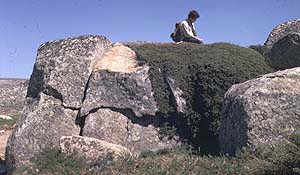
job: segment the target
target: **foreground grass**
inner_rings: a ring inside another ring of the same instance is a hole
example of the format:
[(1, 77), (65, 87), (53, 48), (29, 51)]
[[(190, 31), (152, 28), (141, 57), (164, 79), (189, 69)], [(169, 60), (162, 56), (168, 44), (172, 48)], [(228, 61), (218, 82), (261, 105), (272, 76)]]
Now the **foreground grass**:
[(104, 175), (119, 174), (142, 175), (155, 175), (159, 174), (166, 175), (184, 175), (195, 174), (200, 175), (204, 174), (219, 175), (236, 175), (250, 174), (257, 175), (295, 175), (300, 174), (300, 136), (294, 136), (289, 139), (289, 143), (278, 147), (273, 150), (269, 149), (265, 149), (257, 150), (255, 154), (246, 149), (239, 151), (235, 157), (230, 157), (225, 155), (215, 156), (198, 156), (194, 154), (188, 149), (180, 148), (165, 150), (160, 150), (157, 152), (144, 152), (138, 157), (124, 156), (117, 160), (112, 160), (110, 157), (100, 160), (93, 164), (86, 164), (84, 160), (73, 159), (72, 157), (68, 157), (56, 150), (49, 150), (38, 156), (34, 161), (36, 166), (19, 171), (15, 174), (39, 174), (46, 175), (50, 174), (57, 175), (65, 174)]

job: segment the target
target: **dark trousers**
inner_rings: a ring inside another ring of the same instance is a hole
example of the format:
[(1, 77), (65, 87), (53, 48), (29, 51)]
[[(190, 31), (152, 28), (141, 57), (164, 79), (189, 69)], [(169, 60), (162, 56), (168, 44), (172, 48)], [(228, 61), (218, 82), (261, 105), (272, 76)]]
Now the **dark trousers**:
[(183, 40), (184, 42), (188, 42), (200, 44), (203, 44), (203, 42), (195, 38), (191, 38), (193, 37), (189, 38), (184, 38)]

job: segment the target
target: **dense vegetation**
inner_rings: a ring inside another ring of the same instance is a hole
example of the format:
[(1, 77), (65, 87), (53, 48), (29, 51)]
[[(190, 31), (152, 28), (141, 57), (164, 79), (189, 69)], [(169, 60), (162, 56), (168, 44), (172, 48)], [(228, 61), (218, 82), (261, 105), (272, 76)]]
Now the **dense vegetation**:
[(229, 157), (225, 155), (213, 156), (200, 156), (194, 155), (189, 151), (183, 148), (180, 148), (168, 150), (161, 150), (155, 153), (153, 152), (145, 152), (138, 157), (134, 157), (126, 155), (117, 160), (112, 160), (109, 156), (92, 164), (85, 163), (85, 161), (66, 156), (57, 150), (46, 150), (35, 158), (35, 167), (20, 169), (14, 174), (19, 175), (19, 174), (54, 175), (60, 175), (64, 174), (69, 175), (111, 175), (115, 174), (146, 175), (191, 175), (189, 174), (206, 175), (295, 175), (300, 174), (300, 135), (289, 138), (289, 143), (284, 145), (278, 146), (274, 150), (266, 149), (259, 150), (254, 154), (245, 149), (242, 150), (237, 153), (236, 157)]
[[(147, 62), (151, 67), (150, 74), (156, 100), (159, 104), (160, 114), (164, 120), (160, 123), (169, 130), (176, 127), (176, 132), (197, 149), (200, 149), (203, 154), (215, 154), (219, 153), (217, 135), (224, 94), (233, 84), (240, 83), (266, 73), (272, 72), (271, 68), (266, 64), (262, 55), (252, 49), (241, 47), (226, 43), (219, 43), (207, 45), (201, 45), (185, 43), (181, 44), (129, 44), (129, 47), (136, 51), (142, 61)], [(168, 75), (174, 78), (178, 87), (184, 92), (184, 97), (187, 102), (186, 113), (178, 115), (171, 103), (170, 92), (165, 80)]]
[(267, 50), (266, 46), (262, 45), (252, 45), (248, 47), (258, 52), (265, 57), (267, 52)]

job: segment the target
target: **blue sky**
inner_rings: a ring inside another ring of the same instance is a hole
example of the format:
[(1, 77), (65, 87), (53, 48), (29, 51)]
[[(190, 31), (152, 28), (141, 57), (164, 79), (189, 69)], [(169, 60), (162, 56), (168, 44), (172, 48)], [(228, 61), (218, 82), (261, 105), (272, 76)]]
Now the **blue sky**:
[(59, 39), (76, 36), (92, 34), (103, 35), (114, 42), (123, 41), (140, 41), (163, 42), (171, 42), (169, 35), (173, 30), (175, 22), (186, 19), (187, 14), (190, 10), (194, 9), (200, 12), (201, 17), (195, 24), (198, 35), (204, 39), (205, 43), (228, 42), (242, 46), (246, 46), (264, 43), (268, 35), (275, 26), (284, 22), (295, 19), (300, 18), (300, 0), (0, 0), (0, 78), (29, 78), (31, 74), (39, 45), (50, 40)]

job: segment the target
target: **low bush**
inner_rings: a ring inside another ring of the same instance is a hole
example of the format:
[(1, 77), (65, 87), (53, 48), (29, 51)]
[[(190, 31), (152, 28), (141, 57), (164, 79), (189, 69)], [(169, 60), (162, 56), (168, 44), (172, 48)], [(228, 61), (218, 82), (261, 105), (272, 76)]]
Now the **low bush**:
[(248, 47), (256, 51), (261, 54), (261, 55), (265, 57), (267, 50), (267, 48), (263, 45), (252, 45)]
[[(272, 72), (272, 69), (266, 64), (262, 55), (252, 49), (242, 47), (226, 43), (220, 43), (204, 45), (200, 45), (188, 43), (180, 44), (128, 44), (139, 56), (140, 60), (149, 64), (151, 68), (150, 75), (154, 91), (154, 95), (159, 106), (161, 118), (166, 119), (161, 121), (161, 125), (168, 128), (162, 128), (162, 130), (168, 133), (168, 129), (176, 128), (179, 135), (185, 139), (197, 149), (201, 148), (201, 153), (206, 154), (217, 154), (219, 150), (217, 136), (224, 94), (233, 84), (240, 83), (266, 73)], [(183, 115), (177, 115), (175, 110), (171, 103), (170, 91), (165, 80), (168, 75), (175, 79), (177, 85), (184, 93), (184, 97), (187, 102), (186, 110)]]

